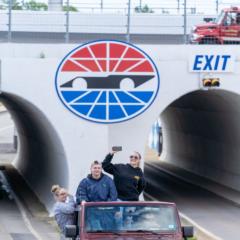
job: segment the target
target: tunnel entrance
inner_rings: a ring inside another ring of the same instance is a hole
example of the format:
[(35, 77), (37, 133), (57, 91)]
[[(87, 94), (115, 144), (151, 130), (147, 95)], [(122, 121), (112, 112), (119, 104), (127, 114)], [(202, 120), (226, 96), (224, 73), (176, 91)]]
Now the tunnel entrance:
[(11, 117), (11, 116), (3, 104), (0, 101), (0, 164), (2, 165), (6, 164), (11, 163), (13, 162), (17, 155), (17, 133), (15, 125)]
[[(64, 187), (68, 187), (68, 167), (63, 145), (62, 144), (57, 133), (54, 128), (43, 113), (31, 103), (15, 95), (6, 93), (0, 93), (0, 100), (8, 110), (15, 125), (18, 137), (17, 143), (18, 147), (17, 155), (12, 162), (11, 166), (8, 170), (14, 184), (19, 182), (19, 176), (22, 176), (27, 185), (36, 195), (40, 201), (50, 212), (53, 201), (50, 191), (52, 184), (58, 184)], [(15, 175), (13, 169), (17, 170)], [(25, 189), (18, 189), (21, 191)]]
[(208, 91), (198, 91), (192, 92), (181, 97), (168, 106), (160, 115), (161, 124), (163, 136), (163, 151), (160, 157), (160, 161), (163, 161), (223, 185), (236, 191), (240, 191), (240, 100), (240, 96), (234, 93), (222, 90), (210, 90)]

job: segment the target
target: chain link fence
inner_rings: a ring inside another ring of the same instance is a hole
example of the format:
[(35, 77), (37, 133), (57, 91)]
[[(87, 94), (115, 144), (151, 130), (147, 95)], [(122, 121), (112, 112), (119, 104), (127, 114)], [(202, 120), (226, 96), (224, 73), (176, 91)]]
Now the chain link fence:
[[(200, 0), (171, 0), (162, 2), (155, 0), (128, 0), (122, 1), (100, 0), (88, 0), (83, 1), (69, 0), (37, 0), (0, 0), (0, 25), (1, 29), (0, 36), (0, 42), (7, 42), (58, 43), (76, 43), (100, 39), (114, 39), (137, 43), (166, 44), (185, 44), (189, 43), (208, 44), (236, 43), (240, 42), (240, 26), (237, 30), (238, 25), (232, 30), (230, 15), (235, 15), (236, 23), (238, 16), (238, 8), (234, 13), (224, 10), (227, 15), (222, 16), (222, 23), (217, 16), (221, 16), (221, 9), (225, 9), (237, 3), (217, 0), (208, 1)], [(218, 30), (220, 24), (225, 25), (225, 32), (229, 34), (224, 38), (218, 38), (214, 35), (209, 35), (206, 33), (208, 28), (212, 31)], [(192, 27), (201, 24), (201, 30), (205, 24), (204, 20), (208, 21), (205, 33), (199, 31), (199, 27)], [(205, 34), (203, 39), (199, 39), (200, 34)]]

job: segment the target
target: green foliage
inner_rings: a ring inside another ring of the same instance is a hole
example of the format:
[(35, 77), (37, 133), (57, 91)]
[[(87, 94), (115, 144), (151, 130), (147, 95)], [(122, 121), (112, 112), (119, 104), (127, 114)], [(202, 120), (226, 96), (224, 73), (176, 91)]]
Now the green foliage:
[(154, 13), (154, 12), (151, 8), (150, 9), (146, 3), (143, 7), (138, 6), (136, 7), (135, 8), (135, 12), (140, 13)]
[(23, 9), (21, 4), (15, 0), (11, 3), (13, 3), (12, 6), (12, 10), (22, 10)]
[[(27, 10), (40, 11), (38, 10), (46, 11), (48, 9), (48, 5), (44, 3), (33, 1), (35, 0), (31, 0), (27, 2), (23, 3), (23, 2), (19, 0), (3, 0), (3, 5), (0, 5), (0, 9), (8, 9), (9, 3), (9, 1), (11, 1), (12, 8), (10, 9), (15, 10)], [(21, 2), (18, 2), (19, 1)]]
[(63, 6), (63, 11), (69, 11), (76, 12), (79, 10), (75, 7), (70, 5), (68, 6), (64, 5), (66, 6)]
[(5, 5), (1, 5), (0, 8), (1, 9), (8, 9), (9, 4), (11, 3), (11, 7), (12, 5), (11, 9), (14, 10), (22, 10), (23, 8), (21, 4), (21, 3), (16, 0), (10, 0), (12, 1), (8, 0), (3, 0), (3, 4)]
[(47, 4), (41, 2), (37, 2), (33, 0), (29, 0), (31, 1), (25, 3), (24, 5), (24, 9), (28, 10), (39, 11), (39, 10), (46, 11), (48, 8)]

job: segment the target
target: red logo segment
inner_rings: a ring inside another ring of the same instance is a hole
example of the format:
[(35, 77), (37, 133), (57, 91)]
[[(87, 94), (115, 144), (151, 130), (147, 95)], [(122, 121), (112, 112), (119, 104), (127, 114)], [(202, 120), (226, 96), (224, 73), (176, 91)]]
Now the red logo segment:
[(109, 43), (109, 52), (107, 52), (107, 43), (99, 43), (79, 50), (71, 55), (62, 67), (61, 71), (66, 72), (107, 72), (105, 71), (112, 72), (154, 72), (152, 65), (146, 59), (142, 53), (131, 47), (118, 43)]

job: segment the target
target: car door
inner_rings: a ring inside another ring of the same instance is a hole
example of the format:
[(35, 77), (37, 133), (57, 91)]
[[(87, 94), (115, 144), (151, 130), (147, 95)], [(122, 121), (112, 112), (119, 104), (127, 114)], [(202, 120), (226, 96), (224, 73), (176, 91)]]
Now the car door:
[(240, 23), (238, 23), (237, 19), (240, 20), (236, 17), (238, 16), (236, 12), (227, 12), (225, 17), (223, 21), (223, 23), (221, 29), (221, 36), (223, 40), (223, 41), (231, 43), (230, 42), (240, 41)]

